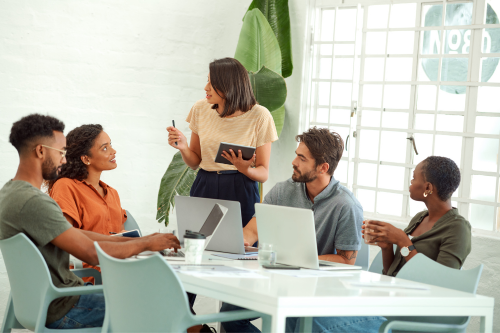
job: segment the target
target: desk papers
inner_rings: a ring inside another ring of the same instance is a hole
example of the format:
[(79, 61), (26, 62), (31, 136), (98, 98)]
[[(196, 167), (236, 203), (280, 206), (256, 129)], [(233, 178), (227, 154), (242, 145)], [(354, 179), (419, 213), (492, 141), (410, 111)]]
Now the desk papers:
[(173, 269), (178, 273), (194, 276), (201, 277), (233, 278), (269, 278), (254, 271), (245, 270), (229, 266), (215, 265), (172, 265)]

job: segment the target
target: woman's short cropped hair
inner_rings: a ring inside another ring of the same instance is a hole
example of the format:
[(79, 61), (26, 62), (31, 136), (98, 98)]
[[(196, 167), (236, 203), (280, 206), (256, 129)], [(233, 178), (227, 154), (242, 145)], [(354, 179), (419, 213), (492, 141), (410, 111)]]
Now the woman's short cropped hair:
[(428, 156), (422, 163), (422, 172), (425, 179), (437, 188), (437, 194), (442, 201), (447, 201), (458, 188), (461, 180), (460, 170), (454, 161), (447, 157), (435, 156)]
[(328, 174), (332, 176), (342, 156), (344, 148), (344, 144), (343, 140), (339, 134), (335, 132), (331, 132), (327, 129), (323, 128), (311, 127), (308, 131), (296, 136), (296, 141), (304, 143), (309, 150), (315, 161), (316, 166), (320, 165), (327, 162), (329, 166)]
[[(212, 86), (217, 94), (225, 100), (224, 110), (219, 117), (226, 117), (231, 115), (238, 111), (245, 112), (251, 110), (253, 106), (257, 103), (253, 92), (248, 73), (244, 66), (237, 59), (229, 58), (217, 59), (209, 64), (210, 80)], [(217, 110), (219, 104), (214, 104), (211, 109)]]

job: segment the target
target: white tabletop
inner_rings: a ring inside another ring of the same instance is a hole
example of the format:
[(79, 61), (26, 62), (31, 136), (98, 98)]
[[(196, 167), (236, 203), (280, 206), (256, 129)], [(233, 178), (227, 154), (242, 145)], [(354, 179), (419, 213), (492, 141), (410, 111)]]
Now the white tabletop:
[[(418, 283), (359, 270), (339, 271), (332, 271), (329, 277), (296, 277), (284, 275), (276, 270), (263, 270), (256, 261), (248, 261), (226, 260), (213, 256), (208, 251), (204, 256), (203, 264), (231, 266), (254, 271), (267, 278), (242, 278), (202, 277), (179, 273), (178, 275), (187, 291), (203, 295), (236, 305), (268, 314), (272, 316), (272, 332), (284, 332), (285, 317), (354, 316), (407, 316), (411, 315), (432, 316), (482, 316), (481, 332), (492, 332), (493, 298), (422, 284), (428, 290), (400, 289), (398, 285), (419, 285)], [(395, 288), (365, 287), (353, 287), (348, 285), (349, 282), (369, 282), (372, 281), (386, 281), (394, 284)], [(183, 262), (170, 262), (173, 266)]]

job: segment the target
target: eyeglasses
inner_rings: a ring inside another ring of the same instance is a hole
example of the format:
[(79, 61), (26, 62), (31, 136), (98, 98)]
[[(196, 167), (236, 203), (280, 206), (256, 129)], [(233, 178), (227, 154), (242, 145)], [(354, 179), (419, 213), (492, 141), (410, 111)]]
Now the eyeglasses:
[[(40, 146), (44, 147), (58, 151), (61, 153), (61, 159), (64, 159), (67, 153), (67, 150), (62, 150), (54, 148), (49, 146), (43, 145)], [(37, 149), (35, 148), (37, 147), (33, 148), (33, 151)]]

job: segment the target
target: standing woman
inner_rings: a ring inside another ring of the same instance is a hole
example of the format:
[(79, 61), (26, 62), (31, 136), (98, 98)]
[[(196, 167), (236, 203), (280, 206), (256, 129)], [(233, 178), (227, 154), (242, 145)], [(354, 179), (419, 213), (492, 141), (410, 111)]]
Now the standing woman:
[[(278, 139), (274, 121), (269, 111), (265, 107), (258, 105), (253, 93), (248, 74), (244, 67), (238, 60), (231, 58), (224, 58), (210, 62), (209, 69), (208, 82), (205, 87), (206, 98), (195, 103), (186, 119), (192, 132), (189, 146), (186, 138), (179, 130), (173, 127), (168, 127), (169, 137), (169, 144), (173, 147), (180, 150), (184, 162), (193, 169), (200, 168), (190, 192), (190, 196), (237, 201), (240, 201), (243, 226), (247, 224), (255, 213), (254, 204), (260, 201), (257, 181), (263, 183), (268, 179), (271, 148), (271, 143)], [(232, 163), (232, 165), (214, 163), (219, 146), (222, 142), (256, 147), (256, 152), (251, 160), (246, 161), (242, 159), (241, 151), (235, 151), (223, 152), (222, 156)]]

